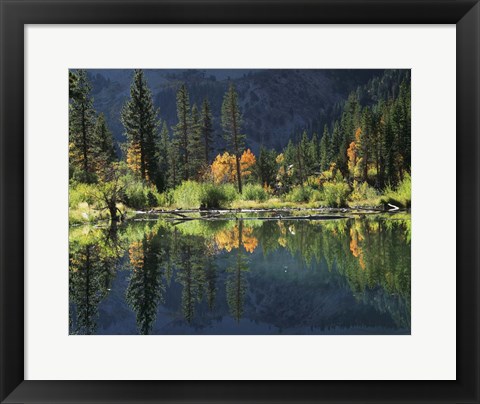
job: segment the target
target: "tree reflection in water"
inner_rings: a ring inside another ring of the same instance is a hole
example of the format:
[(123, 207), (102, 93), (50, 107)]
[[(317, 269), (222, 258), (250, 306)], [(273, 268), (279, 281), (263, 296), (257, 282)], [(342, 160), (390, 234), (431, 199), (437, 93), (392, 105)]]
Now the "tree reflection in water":
[[(124, 333), (122, 313), (128, 311), (135, 315), (136, 331), (141, 334), (157, 333), (314, 333), (410, 333), (410, 215), (399, 214), (394, 216), (362, 217), (351, 219), (316, 221), (257, 220), (187, 221), (179, 224), (166, 221), (129, 223), (113, 229), (82, 227), (72, 228), (70, 232), (70, 334)], [(111, 288), (125, 296), (118, 308), (110, 300)], [(101, 319), (104, 312), (108, 312), (109, 322)]]

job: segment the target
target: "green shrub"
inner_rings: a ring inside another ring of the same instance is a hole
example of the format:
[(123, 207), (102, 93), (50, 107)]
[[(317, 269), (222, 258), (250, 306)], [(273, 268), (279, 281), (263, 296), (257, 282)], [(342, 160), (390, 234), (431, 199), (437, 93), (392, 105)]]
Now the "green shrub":
[(174, 202), (174, 192), (172, 189), (158, 195), (157, 200), (158, 206), (164, 207), (168, 207), (172, 205)]
[(308, 202), (312, 196), (313, 190), (310, 186), (295, 186), (285, 197), (286, 201), (293, 202), (297, 202), (299, 203), (304, 202)]
[(200, 207), (206, 209), (225, 208), (229, 206), (231, 202), (237, 198), (237, 193), (234, 187), (230, 184), (216, 185), (210, 183), (202, 184), (202, 190), (200, 198)]
[(175, 206), (179, 208), (190, 209), (196, 209), (200, 207), (201, 202), (202, 190), (202, 185), (194, 181), (185, 181), (174, 189), (173, 194), (173, 199)]
[(381, 198), (381, 203), (385, 204), (389, 203), (399, 207), (404, 207), (409, 208), (411, 205), (411, 176), (407, 173), (404, 178), (398, 186), (396, 190), (393, 189), (389, 186), (387, 186)]
[(148, 190), (147, 195), (147, 202), (149, 207), (156, 207), (158, 204), (158, 200), (157, 195), (159, 194), (151, 190)]
[(353, 190), (351, 194), (349, 199), (354, 202), (366, 201), (367, 200), (372, 201), (378, 198), (378, 193), (373, 187), (369, 186), (367, 182), (360, 183), (354, 180), (353, 186)]
[(80, 183), (78, 184), (71, 184), (69, 188), (69, 208), (76, 208), (82, 203), (86, 203), (90, 205), (93, 205), (95, 201), (95, 185), (89, 184)]
[(268, 194), (263, 187), (259, 184), (246, 184), (243, 188), (243, 192), (241, 198), (241, 199), (246, 200), (258, 201), (261, 202), (267, 200), (269, 196)]
[(126, 205), (132, 208), (136, 209), (140, 209), (144, 208), (148, 206), (147, 192), (142, 182), (138, 181), (128, 181), (125, 191), (125, 201)]
[(329, 207), (342, 207), (346, 206), (347, 198), (350, 192), (349, 186), (344, 182), (338, 182), (334, 183), (330, 182), (326, 182), (328, 183), (323, 184), (323, 192), (325, 201)]
[(313, 189), (311, 194), (310, 197), (309, 202), (317, 202), (324, 201), (324, 195), (321, 191)]

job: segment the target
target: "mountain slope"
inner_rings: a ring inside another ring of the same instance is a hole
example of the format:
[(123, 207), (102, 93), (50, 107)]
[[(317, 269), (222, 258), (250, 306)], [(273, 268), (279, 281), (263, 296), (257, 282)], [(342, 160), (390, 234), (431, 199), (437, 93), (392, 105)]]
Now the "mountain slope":
[[(210, 101), (214, 117), (217, 152), (225, 146), (221, 136), (220, 113), (223, 96), (230, 82), (234, 83), (239, 94), (239, 100), (243, 115), (243, 131), (247, 136), (247, 146), (257, 152), (261, 144), (267, 147), (281, 150), (292, 136), (297, 136), (305, 129), (321, 132), (324, 124), (337, 117), (339, 108), (350, 92), (365, 84), (382, 75), (383, 70), (333, 70), (287, 69), (252, 70), (240, 69), (218, 69), (196, 70), (163, 69), (159, 70), (144, 70), (154, 97), (155, 106), (160, 109), (160, 117), (171, 127), (176, 124), (176, 92), (181, 83), (186, 83), (190, 96), (191, 104), (200, 105), (206, 96)], [(124, 142), (123, 128), (120, 119), (120, 113), (123, 105), (129, 96), (129, 89), (133, 71), (129, 69), (89, 69), (96, 111), (104, 113), (117, 142)]]

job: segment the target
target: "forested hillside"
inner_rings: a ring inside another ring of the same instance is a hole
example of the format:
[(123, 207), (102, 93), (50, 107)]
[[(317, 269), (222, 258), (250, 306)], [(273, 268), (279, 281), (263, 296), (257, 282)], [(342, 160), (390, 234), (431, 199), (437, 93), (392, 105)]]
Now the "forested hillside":
[[(261, 145), (280, 151), (288, 142), (294, 132), (302, 133), (303, 129), (322, 131), (324, 124), (328, 123), (340, 113), (342, 104), (351, 92), (364, 85), (371, 79), (376, 78), (377, 83), (385, 81), (382, 70), (313, 70), (309, 69), (281, 70), (249, 70), (239, 69), (231, 70), (148, 70), (143, 71), (152, 92), (154, 104), (169, 127), (175, 125), (177, 118), (175, 100), (178, 89), (183, 83), (188, 87), (191, 103), (199, 105), (204, 98), (208, 98), (212, 106), (215, 131), (220, 134), (220, 108), (224, 94), (230, 82), (235, 84), (243, 114), (245, 132), (249, 134), (246, 145), (253, 151), (257, 153)], [(88, 77), (91, 83), (95, 109), (104, 114), (116, 141), (125, 141), (124, 131), (120, 121), (120, 111), (129, 94), (132, 70), (116, 69), (88, 70)], [(216, 140), (217, 151), (221, 151), (224, 146), (220, 135)], [(388, 91), (392, 91), (392, 87), (400, 83), (390, 83)], [(372, 88), (375, 92), (379, 84), (373, 84)]]
[(87, 193), (98, 211), (107, 210), (115, 220), (123, 215), (119, 203), (135, 208), (173, 206), (214, 208), (247, 201), (264, 202), (275, 198), (277, 203), (308, 203), (320, 206), (373, 205), (393, 202), (399, 206), (410, 206), (410, 161), (411, 137), (410, 70), (304, 70), (206, 71), (193, 70), (175, 71), (139, 71), (118, 70), (98, 71), (74, 70), (70, 72), (70, 175), (72, 189), (79, 191), (79, 201), (85, 201)]

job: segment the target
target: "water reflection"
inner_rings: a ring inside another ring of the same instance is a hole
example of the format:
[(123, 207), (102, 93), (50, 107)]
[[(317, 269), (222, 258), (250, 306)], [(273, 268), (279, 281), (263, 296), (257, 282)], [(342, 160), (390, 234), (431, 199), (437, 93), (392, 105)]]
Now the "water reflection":
[(319, 221), (295, 220), (193, 220), (180, 223), (162, 220), (129, 223), (117, 229), (83, 227), (71, 228), (70, 236), (70, 334), (291, 334), (410, 334), (410, 215), (394, 215)]

